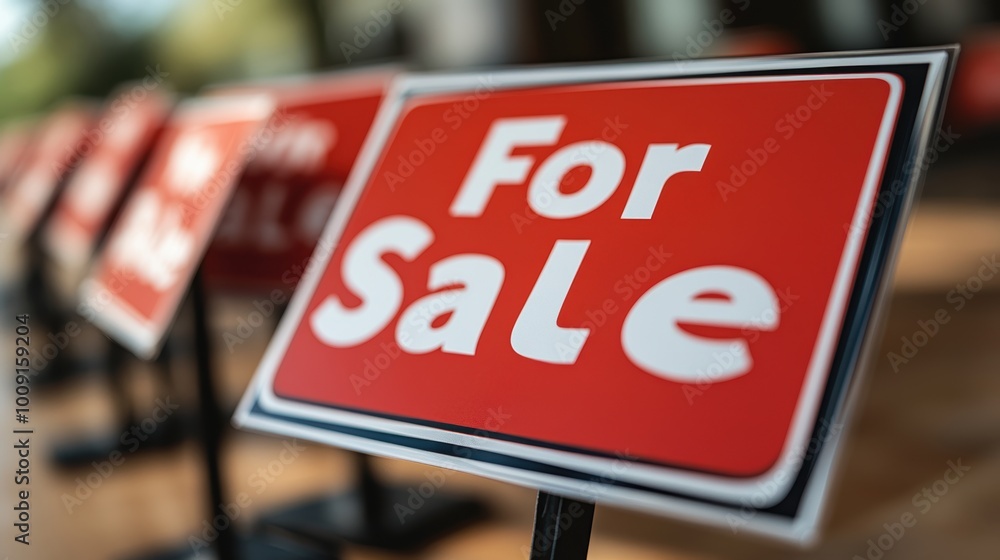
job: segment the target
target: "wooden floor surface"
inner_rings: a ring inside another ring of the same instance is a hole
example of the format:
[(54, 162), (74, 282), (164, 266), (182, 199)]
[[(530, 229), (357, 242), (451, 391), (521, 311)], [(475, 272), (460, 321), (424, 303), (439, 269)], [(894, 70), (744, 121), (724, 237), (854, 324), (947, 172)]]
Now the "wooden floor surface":
[[(830, 498), (823, 538), (814, 549), (805, 550), (748, 536), (604, 506), (598, 508), (590, 559), (868, 559), (869, 539), (875, 542), (906, 513), (914, 514), (916, 521), (883, 557), (889, 559), (1000, 559), (1000, 292), (1000, 276), (986, 285), (965, 308), (954, 312), (946, 292), (977, 273), (981, 258), (1000, 252), (1000, 208), (981, 205), (922, 205), (907, 236), (887, 320), (884, 339), (858, 396), (855, 421), (850, 429)], [(200, 532), (205, 516), (203, 476), (197, 446), (188, 442), (170, 451), (132, 454), (70, 512), (64, 501), (95, 469), (55, 470), (46, 457), (56, 441), (79, 431), (109, 425), (109, 398), (102, 378), (96, 377), (35, 397), (32, 475), (32, 546), (12, 545), (10, 505), (0, 511), (0, 560), (45, 559), (101, 560), (121, 558), (159, 546), (182, 545)], [(344, 452), (309, 444), (290, 464), (275, 466), (285, 443), (279, 438), (233, 432), (224, 451), (225, 478), (231, 493), (245, 492), (251, 499), (238, 521), (244, 523), (268, 508), (349, 485), (350, 461)], [(444, 486), (445, 491), (477, 493), (495, 507), (495, 518), (428, 548), (416, 557), (445, 560), (522, 560), (531, 529), (534, 493), (527, 489), (462, 474), (451, 474)], [(261, 329), (232, 355), (218, 338), (216, 342), (227, 402), (234, 403), (247, 383), (267, 340), (265, 329)], [(894, 370), (888, 358), (919, 325), (945, 307), (952, 318), (910, 362)], [(951, 462), (971, 467), (926, 513), (914, 501), (914, 494), (942, 479)], [(417, 485), (435, 469), (401, 461), (377, 460), (378, 473), (389, 479)], [(233, 300), (216, 304), (213, 316), (219, 334), (247, 309)], [(150, 403), (160, 391), (147, 371), (134, 374), (137, 399)], [(349, 548), (347, 559), (396, 558), (376, 551)], [(0, 488), (5, 500), (13, 494), (11, 480), (5, 471)], [(257, 470), (270, 468), (281, 472), (263, 484)], [(2, 384), (0, 399), (11, 401), (9, 384)], [(12, 462), (5, 442), (3, 470)], [(187, 395), (178, 388), (178, 397), (191, 409)], [(9, 434), (10, 419), (4, 417), (0, 423)]]

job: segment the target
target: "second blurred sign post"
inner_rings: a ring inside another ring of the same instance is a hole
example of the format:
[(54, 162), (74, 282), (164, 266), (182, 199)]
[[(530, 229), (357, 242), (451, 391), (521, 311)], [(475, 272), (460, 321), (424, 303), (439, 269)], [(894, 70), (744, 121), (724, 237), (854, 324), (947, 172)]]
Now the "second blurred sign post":
[[(167, 125), (80, 290), (82, 314), (139, 357), (152, 360), (159, 354), (188, 294), (194, 320), (194, 342), (200, 405), (199, 424), (209, 489), (210, 520), (228, 514), (218, 509), (226, 495), (220, 467), (221, 420), (224, 416), (213, 375), (212, 341), (227, 342), (208, 326), (205, 284), (270, 294), (292, 289), (308, 260), (322, 226), (366, 135), (393, 72), (386, 69), (298, 79), (269, 85), (224, 86), (203, 98), (181, 104)], [(384, 548), (408, 548), (421, 545), (481, 517), (483, 508), (478, 500), (444, 497), (407, 525), (396, 519), (387, 499), (399, 492), (381, 485), (362, 455), (357, 490), (335, 498), (338, 516), (323, 515), (328, 500), (298, 506), (268, 518), (250, 539), (237, 538), (229, 527), (214, 526), (219, 535), (212, 544), (220, 558), (257, 557), (268, 550), (282, 558), (294, 554), (337, 555), (343, 540)], [(301, 535), (298, 543), (285, 538), (290, 533)], [(281, 534), (266, 530), (274, 525), (283, 528)]]
[[(255, 132), (267, 122), (274, 110), (270, 99), (241, 97), (208, 102), (197, 101), (184, 104), (169, 125), (135, 191), (109, 234), (111, 238), (82, 287), (82, 305), (76, 309), (139, 356), (154, 359), (168, 333), (234, 185), (254, 148)], [(39, 281), (43, 234), (55, 234), (46, 240), (58, 263), (77, 270), (86, 263), (89, 252), (101, 237), (102, 224), (114, 211), (115, 203), (154, 137), (166, 107), (158, 108), (148, 130), (131, 120), (115, 130), (119, 133), (105, 137), (112, 120), (93, 121), (89, 105), (66, 104), (49, 117), (5, 196), (3, 208), (5, 223), (11, 225), (17, 241), (25, 243), (29, 259), (29, 288), (37, 291), (46, 284)], [(197, 321), (198, 377), (201, 390), (203, 448), (208, 465), (212, 520), (223, 502), (217, 462), (221, 415), (214, 397), (203, 306), (195, 305)], [(220, 531), (215, 541), (219, 559), (234, 559), (235, 543), (231, 532)], [(316, 557), (284, 545), (271, 556), (302, 559)], [(59, 198), (65, 182), (71, 176), (69, 197)], [(74, 232), (57, 229), (70, 223), (77, 227)], [(80, 214), (81, 196), (90, 207)], [(69, 235), (69, 244), (60, 244), (59, 235)], [(88, 193), (76, 194), (77, 186)], [(41, 301), (50, 303), (46, 293)]]
[(222, 85), (210, 90), (212, 95), (259, 93), (275, 98), (283, 122), (269, 143), (249, 164), (220, 223), (204, 263), (206, 278), (210, 286), (271, 295), (275, 289), (291, 293), (310, 257), (359, 151), (395, 71), (390, 67), (249, 84)]
[[(643, 63), (410, 78), (399, 82), (381, 112), (318, 248), (319, 263), (303, 280), (237, 414), (243, 426), (491, 477), (540, 489), (531, 558), (577, 558), (586, 554), (594, 502), (599, 501), (803, 542), (814, 538), (844, 415), (846, 396), (859, 362), (917, 183), (917, 162), (934, 129), (953, 52), (921, 52), (675, 63)], [(395, 504), (403, 518), (409, 505)]]
[[(205, 253), (233, 191), (247, 164), (263, 145), (274, 108), (272, 99), (261, 96), (235, 96), (183, 102), (170, 119), (142, 174), (109, 233), (107, 242), (81, 287), (81, 313), (133, 353), (146, 360), (156, 358), (189, 292), (194, 318), (194, 342), (199, 402), (199, 427), (208, 489), (205, 512), (213, 527), (218, 518), (229, 514), (219, 508), (228, 503), (220, 468), (220, 452), (223, 428), (211, 353), (211, 343), (200, 266)], [(211, 546), (220, 560), (236, 560), (253, 551), (253, 558), (315, 558), (317, 553), (268, 541), (239, 539), (232, 528), (233, 520), (228, 520), (223, 527), (217, 527), (215, 539), (203, 547)], [(189, 542), (180, 547), (184, 555), (205, 553)]]
[[(93, 123), (95, 107), (91, 102), (78, 99), (61, 103), (51, 114), (42, 119), (24, 150), (0, 194), (0, 220), (9, 231), (11, 240), (25, 249), (24, 275), (25, 295), (37, 318), (50, 333), (56, 333), (67, 321), (67, 311), (60, 305), (42, 248), (42, 230), (66, 181), (79, 161), (82, 147), (86, 144), (86, 137)], [(33, 383), (40, 384), (63, 380), (75, 372), (65, 355), (60, 352), (42, 368)]]
[[(64, 308), (75, 308), (79, 283), (102, 243), (115, 216), (163, 128), (175, 101), (173, 95), (166, 88), (152, 89), (138, 82), (121, 85), (104, 105), (98, 117), (84, 135), (85, 141), (78, 149), (79, 161), (54, 205), (50, 217), (41, 225), (40, 244), (51, 261), (53, 292), (50, 297)], [(119, 435), (137, 421), (127, 381), (128, 352), (115, 344), (105, 346), (104, 359), (91, 361), (106, 373), (116, 406), (116, 419), (122, 423), (113, 430), (84, 437), (78, 433), (69, 434), (54, 450), (53, 459), (61, 466), (88, 465), (126, 447)], [(172, 416), (141, 448), (146, 450), (179, 442), (183, 435), (181, 416)], [(161, 361), (155, 369), (160, 382), (166, 387), (170, 386), (169, 368)]]
[[(392, 78), (399, 72), (393, 66), (376, 66), (369, 69), (248, 84), (223, 85), (213, 89), (212, 94), (257, 93), (273, 96), (285, 121), (267, 146), (249, 164), (218, 229), (203, 266), (208, 286), (255, 294), (256, 312), (279, 315), (305, 270), (313, 265), (312, 255), (320, 235), (356, 159)], [(443, 492), (411, 518), (399, 520), (391, 505), (408, 494), (409, 486), (382, 482), (366, 454), (354, 454), (353, 485), (350, 489), (316, 496), (264, 513), (256, 524), (263, 530), (290, 534), (334, 552), (345, 542), (398, 551), (415, 550), (485, 517), (485, 504), (473, 497)], [(223, 333), (223, 341), (230, 350), (243, 345), (251, 325), (245, 323), (234, 332)]]

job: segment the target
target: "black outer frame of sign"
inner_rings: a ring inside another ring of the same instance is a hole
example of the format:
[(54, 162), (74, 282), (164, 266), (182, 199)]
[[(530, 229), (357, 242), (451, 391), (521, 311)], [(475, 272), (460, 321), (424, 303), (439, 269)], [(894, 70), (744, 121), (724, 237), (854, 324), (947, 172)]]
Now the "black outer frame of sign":
[[(906, 202), (912, 191), (920, 188), (912, 179), (922, 162), (915, 161), (919, 139), (914, 135), (929, 67), (926, 63), (887, 66), (851, 67), (856, 72), (887, 72), (899, 76), (904, 81), (904, 90), (878, 193), (873, 208), (866, 240), (862, 251), (827, 382), (818, 411), (818, 420), (812, 432), (809, 442), (821, 442), (814, 448), (810, 445), (798, 474), (787, 495), (778, 503), (760, 511), (791, 518), (796, 516), (809, 479), (828, 437), (827, 426), (836, 426), (838, 412), (842, 410), (862, 355), (866, 338), (875, 326), (873, 322), (881, 290), (885, 288), (885, 277), (897, 236), (903, 235), (901, 224)], [(944, 96), (940, 106), (927, 109), (934, 112), (932, 138), (936, 135), (942, 120)], [(950, 53), (944, 86), (946, 92), (954, 55)], [(847, 70), (841, 67), (823, 69), (832, 72)], [(902, 189), (895, 191), (894, 186), (902, 185)], [(774, 73), (783, 74), (792, 72), (780, 71)]]
[[(829, 437), (839, 437), (824, 433), (828, 427), (837, 425), (869, 335), (875, 327), (873, 323), (890, 261), (899, 236), (904, 234), (900, 225), (907, 203), (920, 183), (912, 180), (919, 171), (916, 158), (920, 140), (915, 134), (930, 67), (928, 62), (889, 64), (881, 64), (699, 74), (698, 78), (855, 73), (890, 73), (898, 76), (904, 81), (904, 89), (870, 222), (828, 377), (809, 442), (819, 442), (816, 446), (810, 445), (802, 460), (802, 465), (787, 495), (774, 505), (754, 509), (758, 512), (795, 520), (802, 504), (808, 482)], [(268, 416), (279, 420), (425, 451), (451, 457), (458, 456), (475, 461), (496, 464), (584, 481), (654, 493), (680, 500), (730, 508), (742, 506), (736, 503), (697, 497), (607, 478), (475, 448), (288, 416), (265, 411), (255, 398), (250, 414)], [(289, 400), (463, 433), (600, 457), (615, 458), (612, 454), (442, 423), (282, 397)], [(945, 98), (942, 94), (937, 106), (925, 108), (933, 116), (926, 121), (934, 133), (939, 129)], [(946, 49), (947, 59), (942, 86), (946, 92), (954, 64), (956, 49)], [(710, 472), (639, 459), (635, 462), (682, 469), (691, 472)], [(634, 82), (690, 78), (686, 75), (629, 80)]]

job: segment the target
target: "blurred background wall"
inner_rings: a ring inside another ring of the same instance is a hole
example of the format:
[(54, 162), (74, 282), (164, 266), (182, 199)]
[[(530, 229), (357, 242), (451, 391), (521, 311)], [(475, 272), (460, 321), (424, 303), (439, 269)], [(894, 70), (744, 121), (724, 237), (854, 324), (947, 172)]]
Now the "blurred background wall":
[[(681, 61), (699, 57), (905, 47), (961, 42), (963, 49), (948, 122), (978, 136), (992, 131), (1000, 121), (1000, 1), (989, 0), (351, 0), (0, 0), (0, 119), (43, 111), (65, 95), (106, 96), (116, 84), (159, 71), (180, 92), (194, 92), (211, 82), (264, 78), (320, 69), (357, 66), (389, 60), (405, 62), (419, 69), (450, 69), (512, 64), (579, 62), (636, 57), (657, 57)], [(981, 186), (964, 185), (962, 190), (975, 190)]]
[(0, 117), (43, 109), (60, 96), (70, 93), (104, 95), (118, 82), (143, 76), (146, 65), (162, 65), (181, 90), (195, 90), (207, 82), (292, 73), (310, 69), (350, 65), (389, 58), (405, 59), (425, 68), (597, 60), (637, 56), (688, 58), (712, 55), (899, 47), (966, 41), (979, 34), (996, 32), (1000, 3), (988, 0), (620, 0), (141, 0), (0, 0)]
[[(876, 353), (830, 501), (828, 526), (818, 550), (802, 551), (624, 510), (599, 507), (591, 558), (851, 558), (865, 554), (868, 540), (884, 534), (884, 524), (913, 509), (910, 498), (941, 477), (948, 461), (961, 460), (973, 469), (958, 487), (930, 511), (887, 558), (1000, 558), (1000, 382), (996, 375), (1000, 352), (1000, 281), (987, 282), (968, 305), (955, 310), (948, 296), (1000, 250), (1000, 162), (1000, 2), (984, 0), (622, 0), (0, 0), (0, 121), (43, 112), (68, 95), (104, 97), (121, 82), (157, 73), (181, 93), (194, 93), (207, 84), (398, 61), (429, 70), (657, 57), (680, 62), (699, 57), (919, 46), (957, 42), (963, 46), (944, 122), (928, 163), (927, 183), (904, 244), (882, 348)], [(109, 558), (186, 538), (201, 522), (199, 464), (188, 447), (182, 455), (143, 459), (103, 487), (80, 516), (68, 516), (58, 496), (75, 488), (77, 473), (56, 474), (39, 460), (40, 478), (52, 487), (38, 519), (50, 533), (39, 557)], [(529, 490), (457, 474), (449, 484), (481, 490), (501, 512), (499, 523), (467, 533), (424, 554), (428, 558), (517, 558), (529, 535), (534, 494)], [(316, 494), (341, 479), (347, 459), (336, 452), (314, 448), (268, 491), (259, 508)], [(281, 449), (266, 438), (246, 436), (228, 449), (230, 478), (239, 484)], [(263, 331), (237, 355), (227, 357), (226, 392), (232, 402), (241, 394), (268, 340)], [(76, 390), (41, 403), (52, 433), (99, 407)], [(952, 320), (917, 356), (900, 366), (889, 358), (939, 309), (952, 310)], [(378, 464), (390, 476), (418, 480), (428, 469), (398, 460)], [(220, 333), (247, 310), (232, 305), (219, 314)]]

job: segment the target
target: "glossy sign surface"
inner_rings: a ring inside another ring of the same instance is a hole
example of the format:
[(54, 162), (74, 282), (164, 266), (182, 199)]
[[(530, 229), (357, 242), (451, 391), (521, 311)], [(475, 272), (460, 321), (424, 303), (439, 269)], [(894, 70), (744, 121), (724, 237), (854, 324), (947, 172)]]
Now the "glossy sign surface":
[[(672, 64), (415, 79), (390, 96), (319, 249), (322, 264), (297, 293), (237, 418), (246, 425), (396, 457), (418, 460), (576, 496), (720, 522), (719, 510), (753, 499), (753, 509), (775, 507), (792, 493), (817, 427), (836, 415), (820, 411), (846, 331), (850, 308), (892, 143), (904, 107), (905, 79), (881, 64), (861, 73), (850, 68), (860, 57), (842, 62), (742, 61), (735, 67), (773, 75), (657, 78), (679, 72)], [(758, 530), (801, 539), (813, 529), (818, 500), (811, 498), (808, 520), (793, 532), (780, 521), (755, 519)]]
[(167, 125), (141, 177), (111, 229), (108, 240), (82, 288), (80, 312), (141, 357), (155, 356), (180, 305), (236, 183), (247, 163), (258, 150), (263, 138), (254, 136), (271, 115), (272, 105), (269, 100), (257, 97), (235, 97), (191, 101), (181, 106)]

